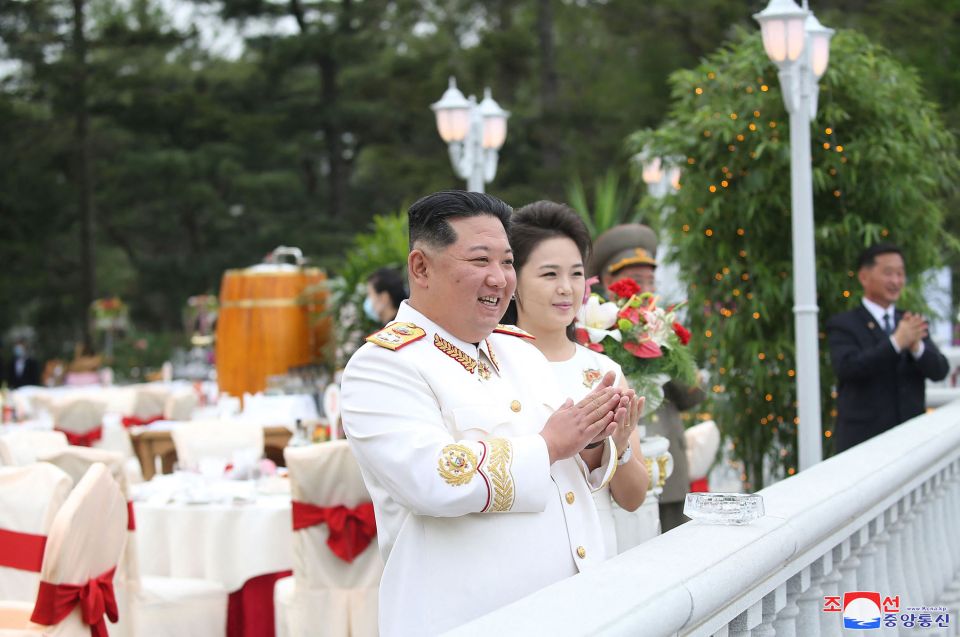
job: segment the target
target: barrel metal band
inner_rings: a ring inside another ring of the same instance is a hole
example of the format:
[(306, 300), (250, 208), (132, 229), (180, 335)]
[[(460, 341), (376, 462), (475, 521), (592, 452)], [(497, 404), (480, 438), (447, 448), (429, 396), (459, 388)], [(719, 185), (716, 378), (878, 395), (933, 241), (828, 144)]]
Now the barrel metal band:
[(239, 308), (240, 309), (297, 307), (309, 305), (316, 305), (323, 302), (316, 300), (304, 301), (290, 298), (285, 299), (253, 299), (230, 301), (226, 301), (221, 304), (221, 309)]

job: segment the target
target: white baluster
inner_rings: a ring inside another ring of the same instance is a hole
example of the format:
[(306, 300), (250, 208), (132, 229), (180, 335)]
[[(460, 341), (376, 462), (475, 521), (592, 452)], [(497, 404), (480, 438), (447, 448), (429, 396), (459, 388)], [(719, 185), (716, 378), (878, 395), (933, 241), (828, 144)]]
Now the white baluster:
[(729, 637), (747, 637), (752, 635), (752, 630), (761, 624), (762, 618), (762, 600), (760, 600), (734, 618), (728, 625), (728, 633)]
[[(891, 575), (888, 562), (889, 544), (890, 537), (886, 528), (888, 516), (886, 512), (870, 522), (871, 541), (870, 545), (875, 549), (874, 560), (877, 586), (882, 598), (888, 596), (893, 596), (897, 594), (897, 586), (893, 583), (894, 579)], [(894, 637), (897, 633), (896, 627), (889, 627), (882, 625), (880, 630), (886, 637)]]
[(927, 548), (921, 530), (921, 520), (923, 497), (919, 486), (909, 494), (910, 507), (905, 520), (907, 525), (904, 533), (908, 539), (908, 557), (912, 557), (913, 566), (917, 575), (916, 580), (917, 587), (914, 598), (916, 606), (931, 604), (934, 597), (932, 587), (929, 580), (930, 576), (927, 563), (926, 554)]
[[(824, 596), (838, 596), (842, 605), (843, 591), (839, 590), (839, 585), (842, 579), (839, 569), (839, 565), (844, 557), (842, 545), (838, 545), (828, 552), (830, 559), (829, 569), (825, 559), (823, 563), (824, 573), (820, 584)], [(842, 637), (842, 618), (840, 612), (821, 612), (820, 623), (820, 631), (821, 637)]]
[(776, 635), (773, 624), (777, 614), (781, 610), (785, 607), (787, 598), (786, 584), (781, 584), (762, 598), (762, 623), (752, 631), (751, 637), (771, 637)]
[(809, 568), (810, 576), (810, 585), (797, 599), (798, 608), (800, 613), (797, 622), (797, 633), (804, 637), (821, 637), (820, 626), (820, 615), (825, 614), (822, 610), (823, 606), (823, 590), (821, 586), (825, 569), (829, 570), (832, 566), (832, 552), (828, 551), (826, 555), (819, 558), (812, 563)]
[(851, 536), (851, 547), (860, 562), (857, 568), (856, 578), (859, 588), (853, 590), (882, 590), (876, 576), (876, 568), (875, 561), (876, 547), (870, 543), (869, 534), (869, 525), (865, 525)]
[(846, 592), (859, 590), (857, 578), (857, 571), (860, 565), (860, 561), (857, 555), (857, 550), (854, 546), (851, 538), (847, 538), (842, 542), (849, 547), (847, 558), (842, 561), (840, 565), (840, 570), (842, 578), (840, 585), (842, 591)]
[[(906, 495), (899, 502), (899, 509), (897, 522), (899, 542), (895, 547), (891, 541), (891, 546), (899, 553), (899, 563), (903, 573), (903, 581), (904, 587), (901, 594), (901, 606), (921, 605), (922, 588), (919, 582), (919, 574), (917, 570), (909, 515), (910, 501), (910, 496)], [(900, 634), (905, 634), (903, 629)]]
[(810, 567), (805, 567), (787, 581), (787, 598), (785, 606), (777, 615), (774, 621), (774, 628), (778, 637), (794, 637), (798, 636), (797, 622), (799, 611), (796, 601), (800, 594), (810, 586)]

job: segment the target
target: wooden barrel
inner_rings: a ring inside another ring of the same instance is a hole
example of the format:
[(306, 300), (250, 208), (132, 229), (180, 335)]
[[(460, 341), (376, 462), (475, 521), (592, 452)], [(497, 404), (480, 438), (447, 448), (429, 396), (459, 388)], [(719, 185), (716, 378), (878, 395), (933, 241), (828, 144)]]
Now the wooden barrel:
[(326, 276), (319, 268), (305, 268), (288, 264), (261, 264), (250, 268), (229, 270), (223, 276), (220, 292), (220, 306), (216, 332), (216, 364), (220, 391), (241, 397), (244, 392), (256, 393), (265, 389), (268, 376), (287, 373), (289, 368), (322, 362), (330, 330), (329, 318), (321, 318), (328, 294), (324, 284)]

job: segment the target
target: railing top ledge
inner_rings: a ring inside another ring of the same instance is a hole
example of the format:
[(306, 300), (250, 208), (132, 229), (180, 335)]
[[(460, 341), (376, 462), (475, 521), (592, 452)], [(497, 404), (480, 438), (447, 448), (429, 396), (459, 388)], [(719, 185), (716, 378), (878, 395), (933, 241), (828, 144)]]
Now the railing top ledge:
[(810, 561), (868, 521), (960, 455), (960, 400), (909, 422), (762, 491), (767, 516), (740, 528), (689, 523), (577, 576), (569, 578), (455, 630), (457, 636), (486, 634), (545, 634), (564, 635), (621, 634), (668, 635), (688, 632), (721, 613), (730, 619), (768, 592)]

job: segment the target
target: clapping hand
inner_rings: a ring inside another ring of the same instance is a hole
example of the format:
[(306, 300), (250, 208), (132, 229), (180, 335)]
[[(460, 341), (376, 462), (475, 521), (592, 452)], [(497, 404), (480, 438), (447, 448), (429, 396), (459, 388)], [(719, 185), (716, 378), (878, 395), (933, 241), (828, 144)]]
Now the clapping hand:
[(571, 457), (581, 451), (591, 440), (604, 438), (613, 434), (628, 416), (630, 403), (623, 390), (612, 386), (616, 375), (610, 372), (605, 375), (596, 388), (575, 405), (570, 398), (549, 418), (540, 434), (546, 442), (551, 464), (559, 460)]

